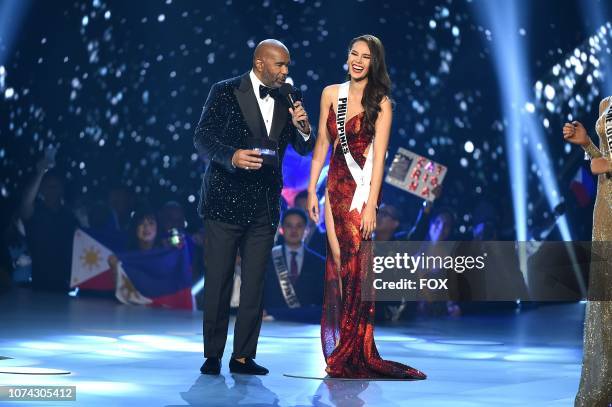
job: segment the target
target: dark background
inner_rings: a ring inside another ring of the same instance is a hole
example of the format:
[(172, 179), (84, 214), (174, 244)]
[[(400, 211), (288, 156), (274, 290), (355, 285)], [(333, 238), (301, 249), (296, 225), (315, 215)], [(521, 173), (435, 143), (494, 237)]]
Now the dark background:
[[(173, 198), (186, 206), (191, 225), (197, 224), (195, 210), (203, 160), (195, 154), (192, 142), (193, 131), (212, 83), (250, 70), (253, 48), (260, 40), (271, 37), (283, 41), (291, 51), (290, 76), (303, 91), (307, 109), (316, 124), (320, 93), (326, 85), (343, 81), (348, 41), (359, 34), (372, 33), (385, 44), (395, 106), (390, 155), (401, 145), (450, 167), (440, 205), (452, 207), (458, 216), (458, 238), (469, 234), (474, 209), (485, 200), (497, 211), (503, 238), (514, 239), (514, 222), (504, 134), (505, 124), (499, 84), (508, 79), (497, 76), (491, 49), (499, 44), (488, 39), (487, 30), (496, 31), (479, 17), (476, 10), (484, 1), (231, 1), (30, 1), (16, 2), (0, 1), (0, 10), (24, 9), (1, 28), (0, 61), (6, 72), (0, 98), (0, 190), (3, 200), (15, 203), (46, 145), (60, 143), (56, 167), (66, 175), (70, 202), (102, 199), (111, 185), (129, 185), (140, 196), (157, 204)], [(516, 32), (527, 56), (527, 86), (550, 76), (551, 68), (587, 41), (607, 19), (604, 3), (594, 0), (515, 0), (520, 13), (519, 24), (524, 32)], [(547, 111), (533, 94), (537, 115), (551, 119), (549, 128), (542, 127), (561, 196), (567, 201), (570, 229), (575, 240), (590, 240), (592, 206), (578, 209), (568, 187), (578, 167), (585, 164), (580, 148), (565, 148), (560, 128), (568, 113), (584, 122), (593, 137), (598, 100), (606, 94), (606, 77), (589, 84), (580, 82), (570, 93), (585, 95), (586, 103), (570, 109), (560, 93), (553, 112)], [(545, 223), (550, 212), (535, 171), (529, 170), (530, 227)], [(285, 166), (286, 186), (294, 192), (306, 185), (308, 167), (297, 155), (289, 153)], [(390, 186), (384, 186), (384, 200), (398, 204), (408, 224), (420, 206), (418, 200)], [(605, 45), (600, 63), (606, 69), (610, 52)], [(479, 154), (465, 152), (464, 143), (471, 140)]]

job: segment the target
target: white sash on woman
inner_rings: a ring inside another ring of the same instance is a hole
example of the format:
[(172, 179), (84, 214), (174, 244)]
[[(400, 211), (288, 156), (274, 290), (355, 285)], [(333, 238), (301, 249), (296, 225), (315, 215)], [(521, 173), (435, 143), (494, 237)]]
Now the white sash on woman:
[(345, 82), (339, 86), (336, 119), (337, 129), (339, 141), (349, 170), (357, 186), (353, 196), (349, 211), (356, 209), (360, 214), (364, 205), (367, 201), (369, 195), (373, 164), (373, 157), (374, 153), (372, 143), (369, 146), (369, 151), (363, 168), (360, 167), (353, 157), (349, 149), (345, 129), (347, 109), (349, 85), (350, 82)]
[(603, 156), (608, 158), (608, 159), (612, 160), (612, 102), (607, 110), (605, 120), (605, 133), (607, 144), (606, 148), (604, 149), (600, 147), (602, 151)]

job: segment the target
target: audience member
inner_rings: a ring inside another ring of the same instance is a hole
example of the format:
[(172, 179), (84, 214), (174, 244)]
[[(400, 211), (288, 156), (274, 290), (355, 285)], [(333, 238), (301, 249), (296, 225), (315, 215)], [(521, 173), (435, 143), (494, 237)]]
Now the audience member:
[[(128, 227), (128, 231), (126, 249), (129, 251), (148, 251), (161, 246), (158, 238), (157, 229), (157, 218), (154, 210), (144, 203), (132, 213)], [(118, 272), (118, 266), (119, 260), (116, 255), (111, 255), (107, 260), (116, 277)], [(134, 287), (130, 284), (129, 290), (135, 291)]]
[(281, 231), (284, 237), (283, 244), (275, 246), (272, 251), (272, 257), (269, 263), (266, 278), (264, 300), (264, 305), (267, 313), (278, 319), (288, 319), (317, 321), (320, 317), (323, 293), (325, 259), (304, 245), (303, 239), (307, 223), (307, 217), (303, 210), (296, 208), (292, 208), (284, 212), (281, 221)]
[(13, 272), (13, 263), (10, 252), (7, 238), (9, 233), (10, 227), (14, 217), (13, 215), (13, 211), (7, 199), (3, 197), (0, 197), (0, 294), (9, 290), (13, 284), (12, 280)]
[(176, 201), (168, 201), (162, 207), (159, 212), (159, 224), (160, 234), (162, 241), (165, 246), (169, 246), (182, 247), (182, 245), (186, 245), (190, 257), (193, 280), (194, 284), (204, 276), (204, 250), (202, 232), (203, 234), (203, 228), (192, 235), (187, 231), (187, 223), (184, 210), (181, 204)]
[(128, 245), (128, 250), (132, 250), (145, 251), (150, 250), (161, 245), (158, 237), (158, 226), (157, 217), (154, 210), (147, 205), (143, 205), (133, 213), (129, 224)]
[(394, 205), (386, 203), (382, 203), (379, 208), (377, 215), (375, 230), (373, 236), (373, 240), (378, 241), (392, 241), (397, 240), (400, 223), (400, 217), (398, 209)]
[(73, 236), (78, 224), (73, 214), (64, 204), (64, 184), (61, 176), (49, 170), (54, 162), (46, 156), (37, 163), (34, 177), (25, 190), (20, 210), (20, 217), (24, 221), (27, 243), (32, 257), (32, 286), (36, 289), (41, 289), (67, 291), (69, 287), (72, 253)]
[[(325, 256), (327, 251), (327, 236), (325, 231), (321, 229), (321, 227), (315, 223), (309, 218), (304, 235), (304, 245), (306, 246), (321, 256)], [(306, 213), (308, 213), (307, 208), (307, 202), (308, 192), (304, 190), (298, 193), (294, 198), (294, 207), (301, 209)]]
[(107, 196), (108, 204), (112, 211), (116, 229), (124, 231), (128, 229), (131, 219), (131, 214), (134, 208), (135, 200), (133, 193), (129, 188), (123, 185), (115, 185), (110, 188)]

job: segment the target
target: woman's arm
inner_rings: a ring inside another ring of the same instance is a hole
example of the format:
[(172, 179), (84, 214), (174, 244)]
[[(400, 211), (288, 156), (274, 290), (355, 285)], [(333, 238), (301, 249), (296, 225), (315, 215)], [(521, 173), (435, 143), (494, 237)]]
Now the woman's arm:
[(308, 185), (308, 198), (307, 202), (309, 215), (312, 220), (318, 223), (319, 219), (319, 214), (318, 199), (316, 195), (316, 186), (324, 164), (331, 143), (331, 139), (326, 126), (331, 99), (332, 92), (335, 85), (330, 85), (324, 89), (321, 96), (318, 135), (314, 148), (312, 161), (311, 164), (310, 177)]
[(368, 200), (362, 216), (362, 224), (361, 226), (363, 237), (368, 239), (375, 228), (377, 202), (382, 185), (385, 163), (391, 128), (392, 120), (391, 100), (386, 96), (380, 104), (381, 110), (378, 115), (375, 125), (375, 136), (369, 154), (373, 154), (373, 165)]
[(591, 160), (590, 165), (591, 172), (595, 175), (598, 175), (608, 173), (612, 173), (612, 160), (608, 159), (604, 157), (599, 157)]
[(589, 159), (593, 159), (603, 156), (599, 150), (593, 143), (581, 122), (574, 121), (571, 123), (565, 123), (562, 130), (565, 141), (578, 145), (584, 149)]
[[(588, 144), (581, 146), (585, 151), (591, 160), (603, 157), (603, 155), (599, 149), (595, 145), (589, 136)], [(601, 117), (602, 115), (607, 109), (610, 103), (610, 101), (608, 97), (601, 100), (599, 106), (599, 113), (598, 117)]]

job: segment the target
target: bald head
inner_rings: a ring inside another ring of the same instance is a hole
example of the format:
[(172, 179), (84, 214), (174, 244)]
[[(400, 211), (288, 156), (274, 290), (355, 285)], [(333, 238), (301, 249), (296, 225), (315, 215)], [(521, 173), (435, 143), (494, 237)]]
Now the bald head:
[(255, 49), (253, 57), (253, 65), (257, 59), (262, 59), (266, 57), (269, 57), (271, 53), (278, 52), (285, 52), (288, 56), (289, 52), (283, 43), (275, 39), (267, 39), (260, 42)]
[(274, 88), (280, 87), (285, 81), (288, 74), (288, 66), (290, 62), (289, 52), (286, 46), (278, 40), (272, 39), (267, 39), (260, 42), (255, 49), (253, 57), (253, 70), (255, 74), (264, 85)]

